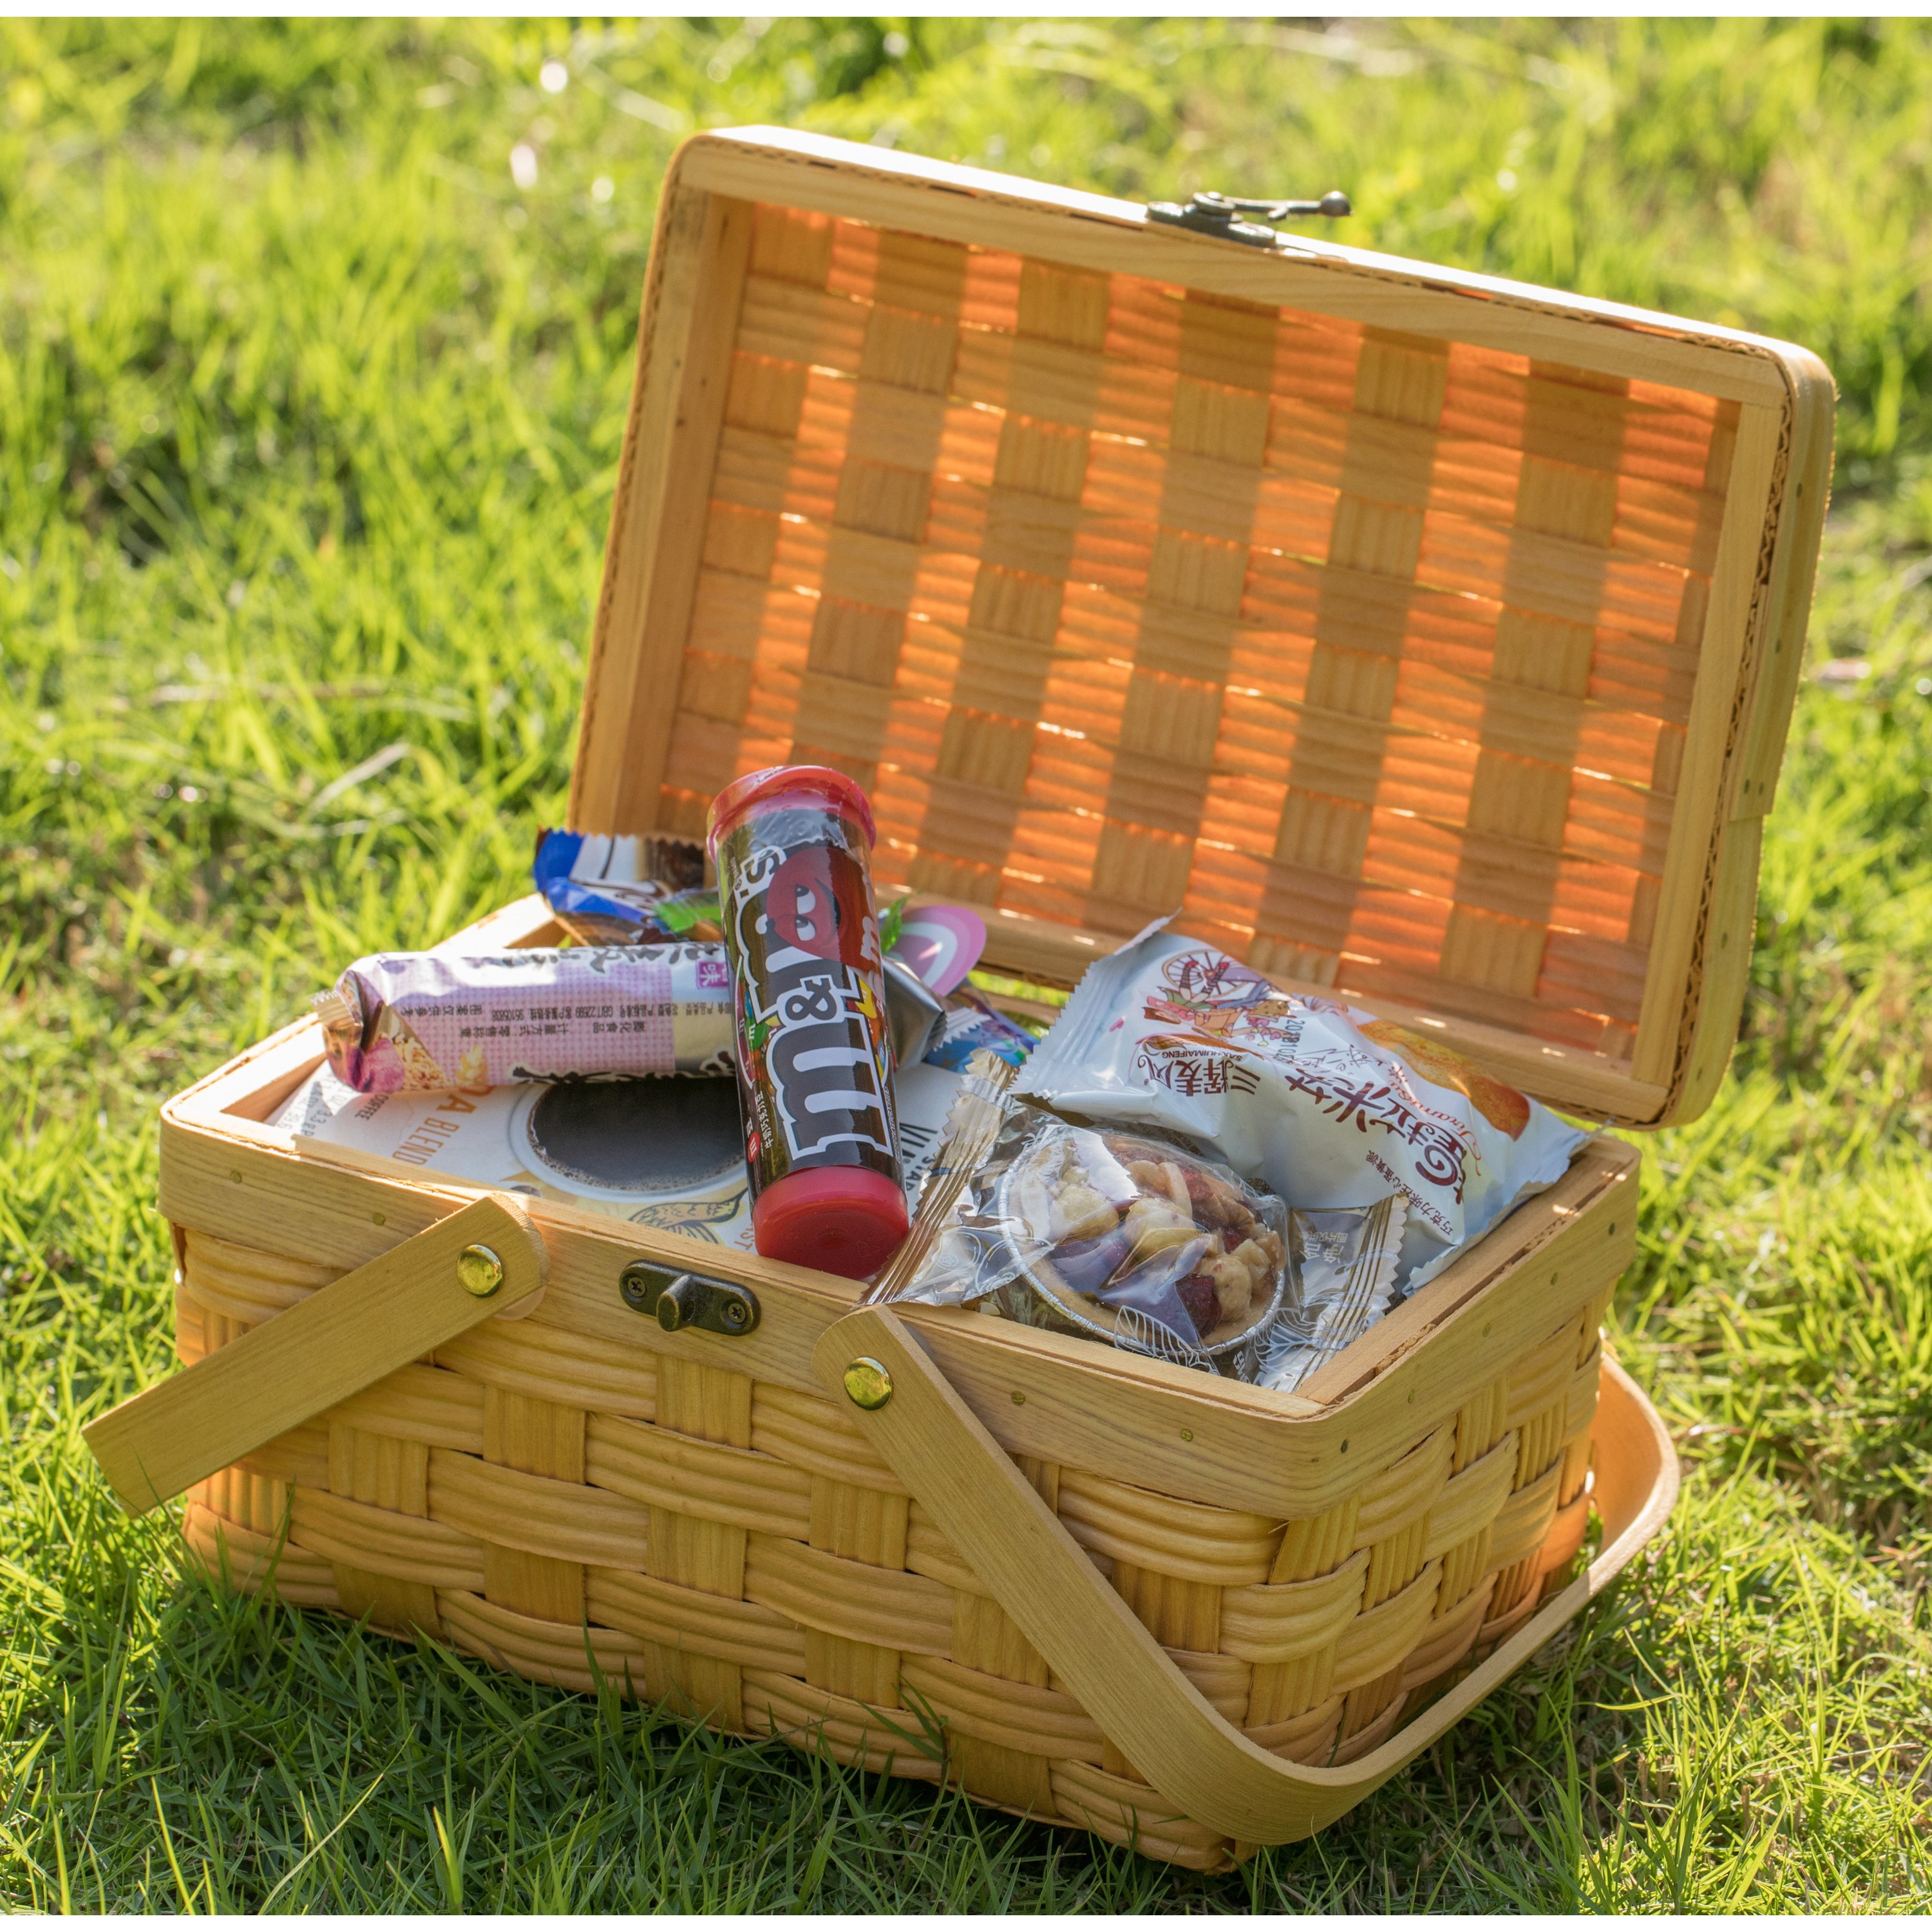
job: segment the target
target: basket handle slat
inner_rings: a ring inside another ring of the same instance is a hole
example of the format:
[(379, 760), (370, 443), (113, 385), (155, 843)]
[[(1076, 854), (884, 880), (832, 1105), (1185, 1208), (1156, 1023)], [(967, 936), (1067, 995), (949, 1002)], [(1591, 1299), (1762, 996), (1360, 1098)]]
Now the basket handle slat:
[[(513, 1199), (494, 1195), (471, 1203), (94, 1420), (82, 1433), (128, 1511), (136, 1516), (485, 1319), (527, 1313), (547, 1282), (548, 1258), (541, 1234)], [(487, 1249), (501, 1263), (501, 1284), (484, 1298), (464, 1287), (458, 1262), (472, 1246)]]
[[(916, 1498), (1070, 1693), (1154, 1790), (1184, 1814), (1246, 1845), (1286, 1843), (1317, 1831), (1388, 1779), (1460, 1718), (1612, 1580), (1670, 1514), (1678, 1484), (1676, 1458), (1661, 1424), (1635, 1384), (1606, 1360), (1594, 1430), (1603, 1548), (1588, 1571), (1556, 1594), (1486, 1660), (1380, 1747), (1345, 1767), (1292, 1764), (1261, 1748), (1220, 1715), (1182, 1672), (949, 1383), (910, 1330), (886, 1307), (857, 1309), (826, 1330), (814, 1354), (816, 1371), (848, 1416)], [(860, 1356), (884, 1365), (892, 1391), (883, 1406), (867, 1411), (848, 1397), (844, 1371)]]

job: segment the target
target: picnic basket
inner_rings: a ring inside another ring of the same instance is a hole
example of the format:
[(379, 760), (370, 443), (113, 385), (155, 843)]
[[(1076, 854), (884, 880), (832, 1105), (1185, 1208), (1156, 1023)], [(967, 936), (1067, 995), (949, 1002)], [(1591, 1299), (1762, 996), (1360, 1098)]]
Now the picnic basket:
[[(1160, 913), (1291, 982), (1342, 990), (1581, 1118), (1630, 1129), (1689, 1119), (1708, 1103), (1736, 1035), (1752, 938), (1757, 853), (1795, 691), (1829, 472), (1832, 387), (1808, 352), (1736, 332), (1304, 240), (1202, 233), (1130, 204), (844, 143), (755, 129), (697, 136), (664, 188), (574, 768), (571, 823), (584, 831), (700, 831), (708, 800), (738, 772), (793, 758), (839, 765), (872, 793), (880, 882), (981, 908), (994, 967), (1058, 985)], [(1635, 1240), (1636, 1148), (1599, 1133), (1569, 1170), (1292, 1396), (952, 1310), (855, 1308), (851, 1282), (310, 1142), (270, 1121), (322, 1055), (304, 1019), (175, 1098), (162, 1113), (160, 1205), (175, 1229), (179, 1372), (91, 1425), (88, 1439), (130, 1509), (185, 1493), (186, 1543), (232, 1585), (434, 1637), (536, 1679), (585, 1689), (602, 1678), (736, 1733), (770, 1734), (1208, 1870), (1319, 1828), (1396, 1772), (1608, 1582), (1669, 1513), (1676, 1465), (1654, 1412), (1601, 1351), (1598, 1323)], [(471, 951), (554, 940), (544, 907), (526, 899), (448, 942)]]

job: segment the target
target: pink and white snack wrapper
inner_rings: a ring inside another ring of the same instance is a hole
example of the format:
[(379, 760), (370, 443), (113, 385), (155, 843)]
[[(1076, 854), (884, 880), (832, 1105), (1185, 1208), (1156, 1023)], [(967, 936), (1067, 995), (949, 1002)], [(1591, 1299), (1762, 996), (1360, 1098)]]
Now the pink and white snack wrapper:
[(728, 1073), (732, 1066), (733, 1012), (730, 975), (722, 946), (713, 943), (524, 950), (480, 958), (407, 952), (373, 956), (355, 962), (316, 1004), (331, 1068), (346, 1085), (363, 1094), (497, 1086), (532, 1081)]

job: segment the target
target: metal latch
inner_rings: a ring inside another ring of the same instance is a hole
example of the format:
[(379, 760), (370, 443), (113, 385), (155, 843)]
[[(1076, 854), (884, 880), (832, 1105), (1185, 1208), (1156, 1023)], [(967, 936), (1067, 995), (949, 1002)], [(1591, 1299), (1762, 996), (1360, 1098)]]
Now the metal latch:
[(643, 1313), (655, 1313), (662, 1328), (670, 1333), (688, 1327), (732, 1337), (746, 1336), (758, 1327), (761, 1312), (756, 1295), (741, 1284), (675, 1270), (640, 1261), (627, 1265), (620, 1280), (620, 1294), (626, 1305)]
[(1348, 216), (1353, 212), (1349, 196), (1336, 189), (1325, 194), (1318, 201), (1240, 199), (1212, 191), (1196, 191), (1185, 207), (1171, 202), (1150, 202), (1146, 210), (1150, 220), (1263, 248), (1273, 248), (1283, 239), (1269, 227), (1236, 219), (1241, 214), (1258, 214), (1268, 222), (1318, 216), (1334, 219)]

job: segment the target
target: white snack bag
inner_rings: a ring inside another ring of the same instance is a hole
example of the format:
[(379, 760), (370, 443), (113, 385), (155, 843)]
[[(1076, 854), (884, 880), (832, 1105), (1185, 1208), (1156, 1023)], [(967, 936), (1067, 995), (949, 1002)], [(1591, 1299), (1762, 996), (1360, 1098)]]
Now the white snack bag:
[(1213, 946), (1156, 928), (1088, 969), (1063, 1014), (1014, 1083), (1015, 1093), (1095, 1121), (1139, 1124), (1191, 1136), (1246, 1179), (1262, 1181), (1295, 1209), (1360, 1208), (1396, 1194), (1408, 1205), (1401, 1264), (1408, 1288), (1430, 1277), (1454, 1250), (1486, 1230), (1520, 1198), (1557, 1180), (1587, 1134), (1479, 1069), (1444, 1043), (1330, 999), (1289, 993)]

